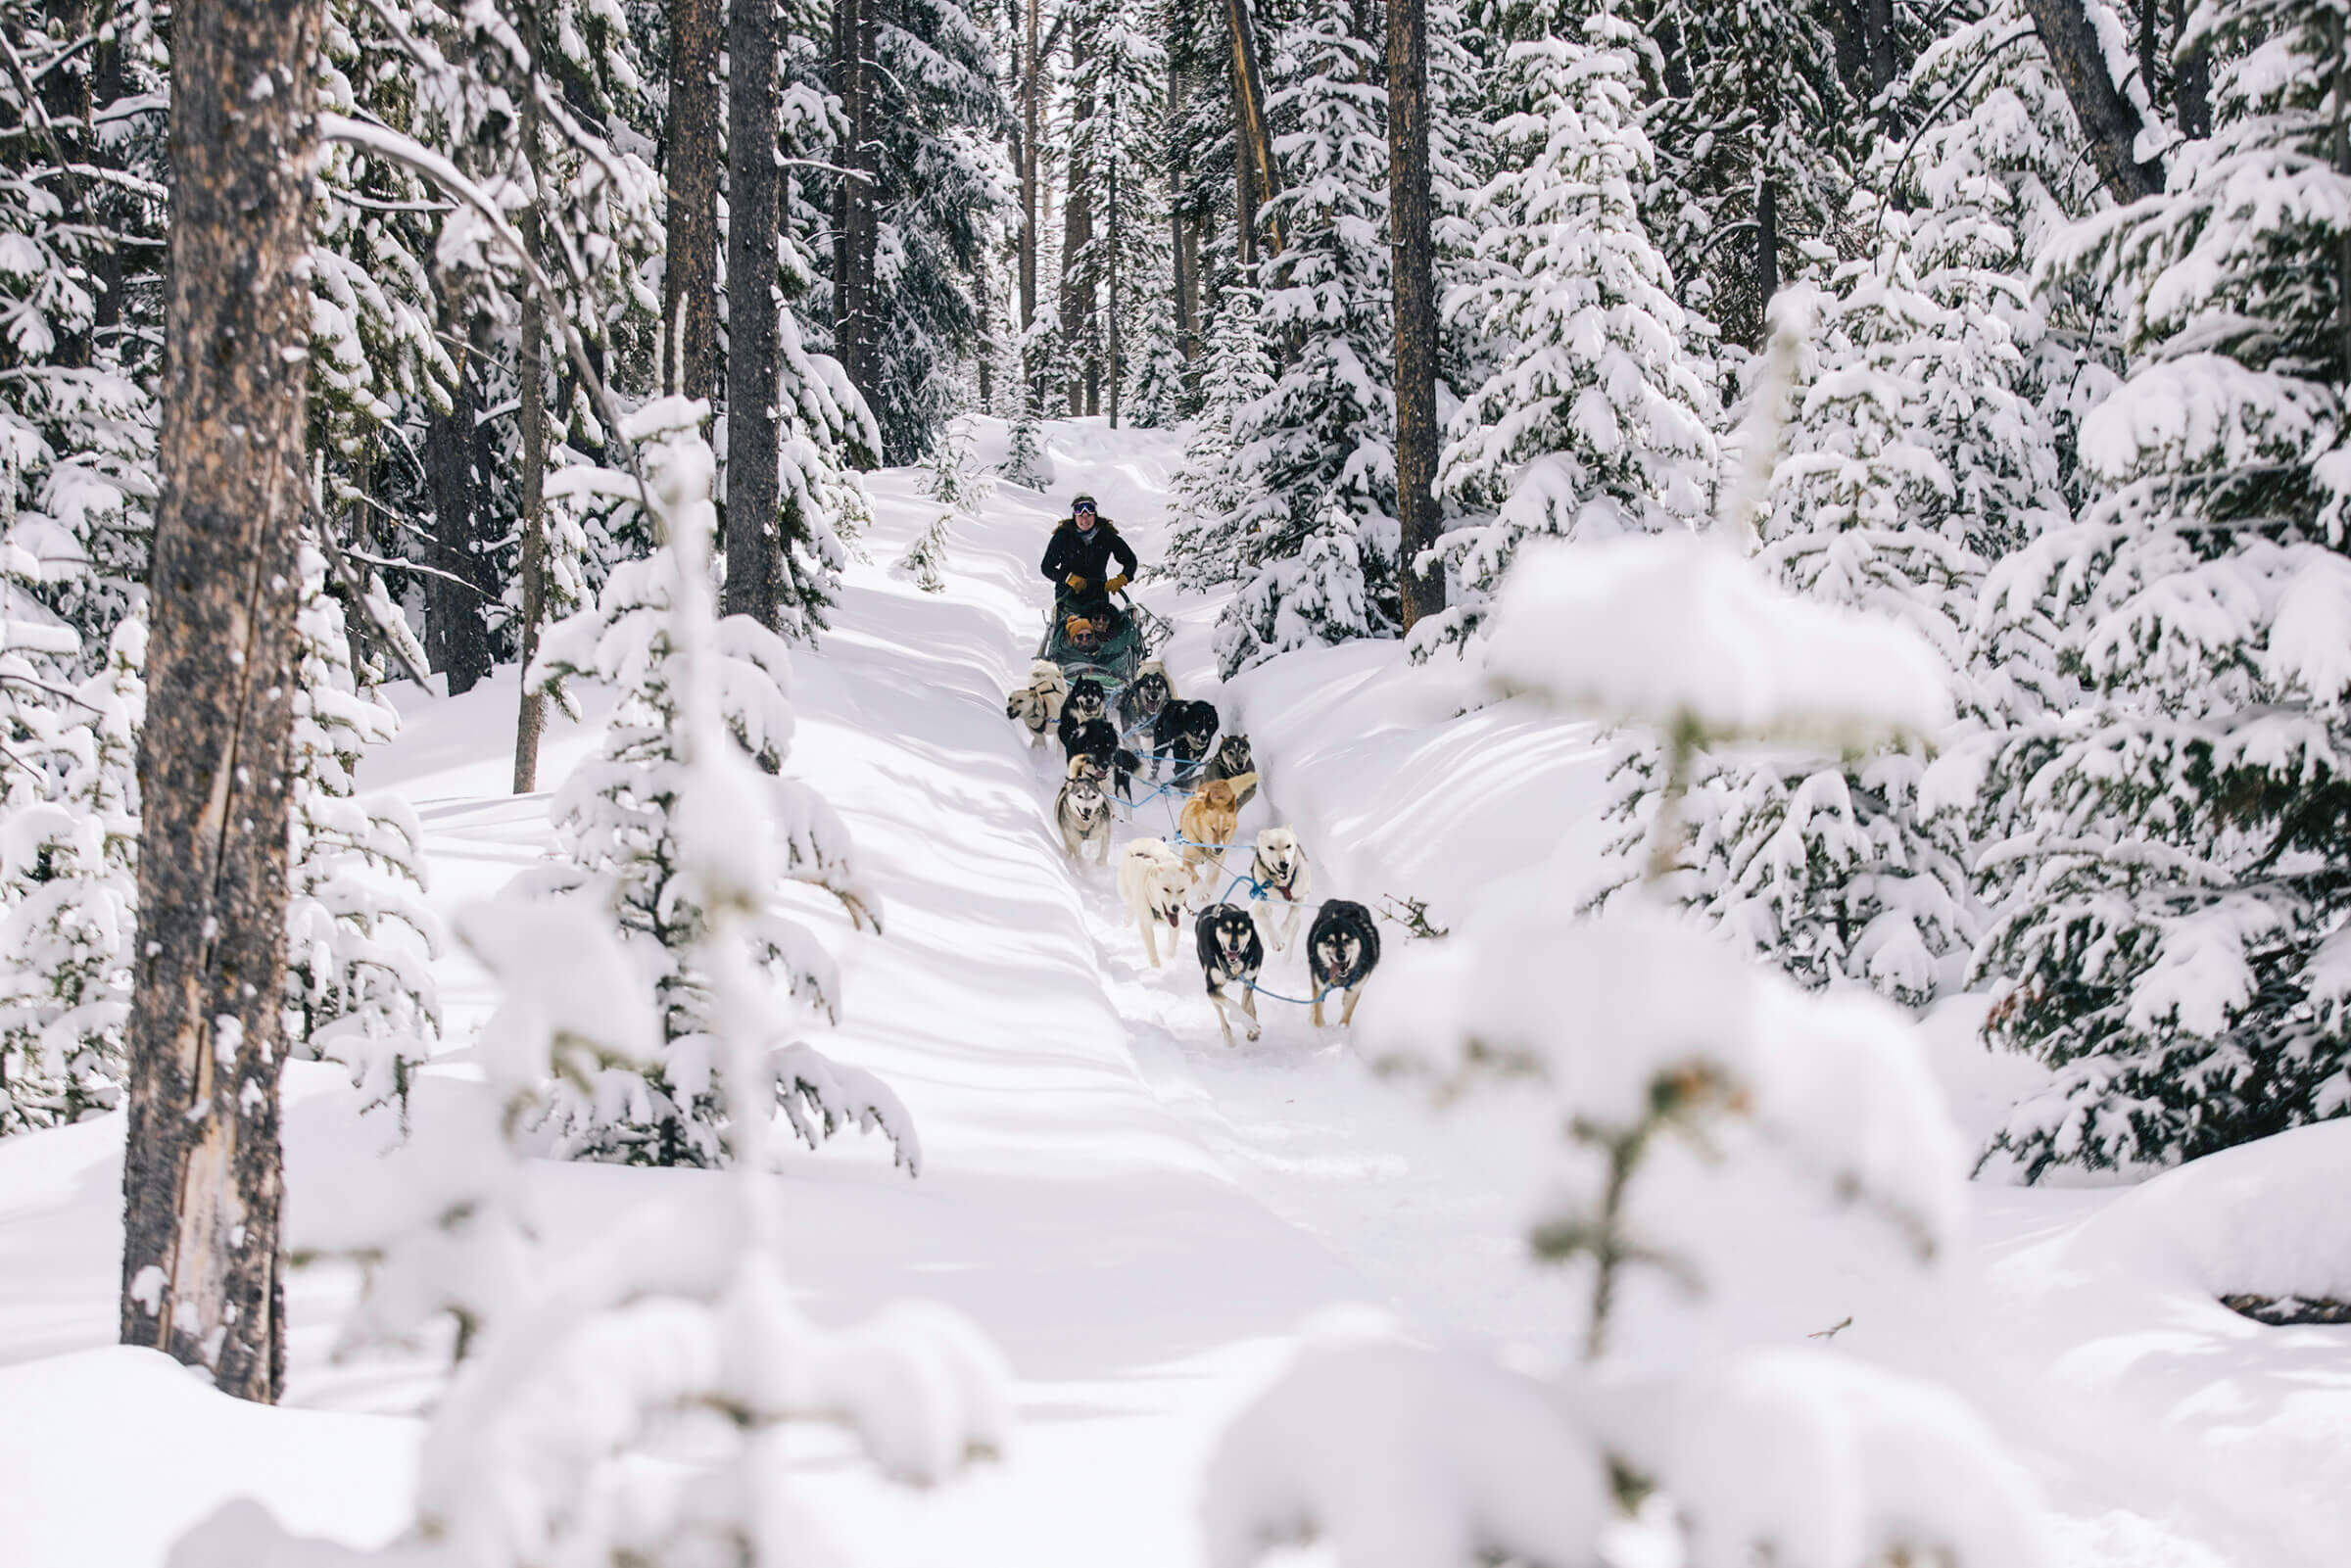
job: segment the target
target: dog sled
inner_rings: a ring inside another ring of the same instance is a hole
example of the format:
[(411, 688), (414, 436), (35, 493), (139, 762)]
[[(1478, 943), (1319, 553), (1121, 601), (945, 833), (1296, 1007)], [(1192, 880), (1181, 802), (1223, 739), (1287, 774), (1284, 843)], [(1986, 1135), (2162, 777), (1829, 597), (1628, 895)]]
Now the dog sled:
[[(1139, 665), (1164, 638), (1165, 623), (1129, 602), (1125, 608), (1103, 600), (1080, 607), (1065, 599), (1057, 603), (1044, 631), (1036, 656), (1054, 663), (1071, 682), (1085, 677), (1099, 682), (1112, 699), (1133, 680)], [(1157, 639), (1152, 636), (1153, 623), (1163, 630)]]

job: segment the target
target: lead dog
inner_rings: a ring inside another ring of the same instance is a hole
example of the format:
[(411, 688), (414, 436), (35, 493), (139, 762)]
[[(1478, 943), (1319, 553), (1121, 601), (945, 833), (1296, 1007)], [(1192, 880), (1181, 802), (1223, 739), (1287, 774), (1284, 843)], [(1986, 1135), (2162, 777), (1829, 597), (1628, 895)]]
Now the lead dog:
[(1285, 952), (1296, 934), (1312, 882), (1308, 862), (1293, 831), (1283, 826), (1262, 830), (1257, 836), (1249, 877), (1256, 885), (1252, 909), (1270, 945), (1277, 952)]
[(1028, 733), (1032, 749), (1042, 744), (1047, 732), (1056, 728), (1067, 692), (1067, 683), (1058, 667), (1050, 661), (1041, 659), (1032, 662), (1028, 685), (1007, 694), (1006, 716), (1019, 722)]
[(1108, 800), (1096, 779), (1080, 774), (1069, 778), (1056, 797), (1054, 815), (1068, 858), (1075, 864), (1082, 864), (1082, 850), (1087, 843), (1099, 844), (1098, 864), (1108, 863), (1112, 818)]
[(1155, 968), (1162, 966), (1157, 944), (1157, 929), (1163, 923), (1168, 928), (1172, 955), (1175, 951), (1183, 908), (1195, 883), (1195, 872), (1173, 847), (1157, 837), (1131, 839), (1121, 851), (1118, 862), (1118, 884), (1121, 896), (1142, 935), (1151, 965)]
[(1250, 741), (1245, 735), (1234, 734), (1225, 736), (1202, 772), (1203, 779), (1230, 779), (1245, 774), (1251, 776), (1252, 781), (1245, 790), (1238, 791), (1238, 804), (1245, 807), (1256, 792), (1254, 761)]
[(1149, 659), (1141, 663), (1133, 680), (1121, 693), (1117, 705), (1120, 725), (1123, 732), (1132, 732), (1154, 719), (1176, 694), (1161, 660)]
[(1243, 988), (1241, 1006), (1248, 1018), (1247, 1037), (1254, 1042), (1261, 1032), (1254, 1003), (1254, 982), (1263, 966), (1266, 953), (1255, 924), (1247, 910), (1231, 903), (1218, 903), (1201, 912), (1195, 923), (1197, 950), (1209, 998), (1215, 1006), (1227, 1047), (1233, 1044), (1223, 987), (1238, 982)]
[(1180, 834), (1186, 841), (1181, 854), (1188, 866), (1204, 860), (1219, 860), (1237, 830), (1237, 787), (1241, 780), (1216, 780), (1203, 784), (1188, 799), (1178, 815)]
[(1379, 935), (1370, 913), (1359, 903), (1334, 898), (1321, 904), (1308, 934), (1308, 967), (1315, 994), (1311, 1019), (1316, 1027), (1323, 1026), (1322, 998), (1334, 988), (1345, 994), (1340, 1025), (1350, 1025), (1361, 986), (1377, 966), (1380, 953)]

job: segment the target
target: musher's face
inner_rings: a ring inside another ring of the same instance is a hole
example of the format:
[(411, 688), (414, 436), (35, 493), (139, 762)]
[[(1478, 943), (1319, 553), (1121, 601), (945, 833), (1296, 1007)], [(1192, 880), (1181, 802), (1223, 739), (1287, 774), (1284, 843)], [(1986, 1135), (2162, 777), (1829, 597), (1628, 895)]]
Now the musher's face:
[(1095, 525), (1096, 517), (1094, 508), (1089, 505), (1082, 505), (1075, 509), (1074, 518), (1077, 527), (1081, 534), (1090, 533)]

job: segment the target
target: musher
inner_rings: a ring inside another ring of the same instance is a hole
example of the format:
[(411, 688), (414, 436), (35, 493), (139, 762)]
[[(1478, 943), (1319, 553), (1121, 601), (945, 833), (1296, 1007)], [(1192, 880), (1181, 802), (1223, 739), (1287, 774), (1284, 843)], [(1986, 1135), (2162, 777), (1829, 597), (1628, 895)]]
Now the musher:
[(1096, 645), (1118, 626), (1120, 617), (1109, 596), (1126, 588), (1138, 565), (1137, 555), (1109, 519), (1100, 516), (1094, 497), (1081, 493), (1073, 499), (1072, 515), (1056, 526), (1040, 565), (1043, 576), (1056, 585), (1055, 614), (1078, 646)]

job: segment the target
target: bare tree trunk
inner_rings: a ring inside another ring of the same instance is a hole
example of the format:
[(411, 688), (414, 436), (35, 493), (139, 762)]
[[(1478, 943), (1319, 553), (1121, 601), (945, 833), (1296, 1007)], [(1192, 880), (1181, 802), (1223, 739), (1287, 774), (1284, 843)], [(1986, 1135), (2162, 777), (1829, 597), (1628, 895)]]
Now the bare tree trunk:
[[(1095, 313), (1098, 303), (1094, 278), (1100, 261), (1089, 251), (1093, 238), (1093, 205), (1087, 167), (1075, 154), (1080, 128), (1092, 119), (1095, 107), (1090, 93), (1080, 91), (1073, 103), (1072, 156), (1067, 161), (1067, 187), (1064, 214), (1061, 297), (1062, 328), (1071, 357), (1067, 382), (1067, 411), (1073, 416), (1098, 413), (1100, 335)], [(1081, 73), (1088, 61), (1090, 39), (1073, 16), (1070, 31), (1071, 69), (1074, 76)]]
[(1865, 42), (1870, 92), (1873, 100), (1894, 84), (1897, 71), (1892, 0), (1865, 0)]
[(667, 198), (660, 387), (666, 393), (714, 402), (717, 394), (718, 180), (721, 167), (719, 57), (721, 0), (670, 0), (672, 60), (665, 178)]
[[(476, 443), (479, 317), (468, 314), (471, 325), (454, 355), (456, 374), (449, 412), (431, 411), (426, 422), (424, 460), (435, 512), (435, 537), (425, 555), (432, 572), (425, 577), (426, 645), (431, 667), (445, 675), (449, 695), (463, 694), (488, 676), (493, 666), (492, 648), (483, 612), (482, 572), (477, 550)], [(445, 306), (442, 318), (444, 339), (455, 339), (461, 315), (455, 303)]]
[(840, 181), (836, 239), (835, 297), (835, 351), (856, 391), (871, 404), (875, 402), (873, 270), (879, 232), (874, 189), (879, 173), (873, 55), (876, 41), (876, 0), (835, 0), (833, 84), (845, 122), (844, 174)]
[(146, 719), (138, 758), (146, 812), (138, 877), (140, 918), (130, 1024), (120, 1336), (207, 1369), (223, 1392), (266, 1402), (283, 1390), (284, 1358), (278, 1080), (283, 1041), (292, 714), (297, 678), (298, 535), (310, 317), (306, 263), (322, 0), (201, 0), (176, 11), (169, 141), (174, 206), (168, 296)]
[(1434, 492), (1437, 464), (1437, 318), (1433, 277), (1432, 196), (1429, 158), (1425, 18), (1424, 0), (1388, 0), (1387, 75), (1395, 327), (1396, 461), (1401, 541), (1399, 570), (1403, 620), (1407, 629), (1444, 608), (1445, 585), (1441, 569), (1422, 573), (1415, 562), (1437, 543), (1440, 518)]
[(1121, 333), (1120, 248), (1122, 237), (1120, 204), (1120, 169), (1115, 159), (1111, 166), (1108, 196), (1107, 339), (1108, 425), (1115, 430), (1119, 424), (1123, 345)]
[[(515, 794), (535, 791), (539, 749), (545, 726), (545, 696), (531, 688), (527, 676), (539, 647), (546, 607), (547, 553), (544, 484), (549, 450), (544, 355), (546, 325), (543, 303), (537, 291), (525, 289), (521, 300), (517, 368), (521, 448), (520, 568), (521, 604), (519, 696), (512, 783)], [(518, 21), (530, 64), (523, 85), (520, 124), (525, 158), (535, 166), (539, 157), (538, 63), (543, 45), (536, 6), (522, 7)], [(528, 204), (517, 218), (523, 244), (536, 258), (542, 241), (539, 204)]]
[(779, 330), (775, 287), (778, 274), (779, 173), (776, 158), (779, 129), (776, 64), (779, 39), (773, 0), (729, 0), (729, 330), (728, 353), (725, 613), (747, 615), (773, 630), (780, 625), (779, 543), (776, 531), (780, 436), (777, 407)]
[(1778, 244), (1775, 184), (1768, 170), (1759, 171), (1756, 204), (1757, 245), (1754, 283), (1758, 304), (1757, 330), (1759, 343), (1767, 332), (1770, 303), (1779, 290)]
[(2110, 192), (2119, 202), (2133, 202), (2162, 191), (2165, 175), (2160, 161), (2138, 162), (2135, 147), (2143, 124), (2136, 110), (2113, 80), (2093, 27), (2080, 0), (2026, 0), (2026, 8), (2089, 145), (2089, 155)]
[(1022, 62), (1021, 180), (1023, 212), (1019, 258), (1020, 323), (1024, 336), (1033, 326), (1037, 295), (1038, 205), (1038, 142), (1040, 134), (1039, 16), (1040, 0), (1029, 0), (1026, 9), (1026, 44)]
[[(1247, 260), (1255, 260), (1254, 234), (1259, 208), (1280, 192), (1278, 171), (1265, 111), (1265, 86), (1248, 0), (1224, 0), (1232, 50), (1236, 105), (1236, 158), (1246, 177), (1241, 183), (1239, 215)], [(1284, 248), (1278, 217), (1271, 220), (1269, 237), (1275, 253)]]

